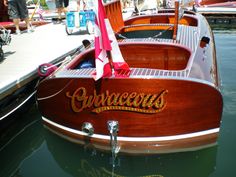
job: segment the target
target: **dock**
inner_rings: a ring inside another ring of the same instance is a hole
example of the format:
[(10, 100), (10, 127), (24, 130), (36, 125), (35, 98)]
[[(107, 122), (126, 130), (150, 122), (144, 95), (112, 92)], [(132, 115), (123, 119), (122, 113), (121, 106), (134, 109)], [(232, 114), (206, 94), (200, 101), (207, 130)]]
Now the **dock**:
[(208, 23), (212, 26), (210, 27), (216, 28), (220, 27), (221, 28), (236, 28), (236, 8), (234, 7), (197, 7), (196, 10), (198, 12), (205, 16), (208, 21)]
[(84, 39), (93, 40), (93, 35), (89, 35), (82, 31), (76, 32), (71, 35), (67, 35), (65, 28), (65, 24), (56, 24), (51, 23), (34, 28), (35, 32), (29, 33), (24, 32), (20, 35), (11, 34), (12, 39), (10, 44), (6, 46), (3, 46), (4, 56), (5, 56), (4, 60), (0, 64), (0, 100), (1, 100), (10, 95), (23, 86), (37, 77), (37, 72), (38, 66), (44, 63), (54, 63), (64, 59), (67, 56), (71, 54), (82, 45), (82, 42)]

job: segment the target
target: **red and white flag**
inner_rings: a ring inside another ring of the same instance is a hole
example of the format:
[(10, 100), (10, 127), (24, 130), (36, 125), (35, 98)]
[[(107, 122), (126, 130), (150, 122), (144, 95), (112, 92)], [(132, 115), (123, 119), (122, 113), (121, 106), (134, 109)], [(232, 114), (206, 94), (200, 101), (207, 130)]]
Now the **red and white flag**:
[[(108, 77), (112, 76), (112, 69), (111, 64), (114, 68), (114, 71), (115, 77), (128, 77), (130, 73), (130, 69), (128, 65), (124, 60), (123, 58), (116, 39), (109, 21), (106, 16), (104, 7), (101, 0), (97, 0), (95, 4), (96, 21), (95, 26), (95, 56), (96, 72), (92, 74), (95, 80), (97, 80), (103, 77)], [(110, 63), (107, 54), (110, 51), (112, 63)]]

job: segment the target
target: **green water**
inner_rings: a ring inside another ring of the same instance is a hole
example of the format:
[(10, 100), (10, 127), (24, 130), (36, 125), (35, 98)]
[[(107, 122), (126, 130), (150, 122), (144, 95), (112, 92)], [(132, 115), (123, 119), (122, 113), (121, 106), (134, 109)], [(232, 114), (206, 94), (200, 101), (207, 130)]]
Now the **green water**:
[(127, 156), (119, 154), (114, 164), (112, 161), (111, 154), (94, 150), (90, 145), (83, 147), (60, 138), (43, 127), (36, 105), (32, 105), (30, 109), (26, 113), (12, 116), (17, 117), (17, 121), (5, 131), (1, 133), (0, 140), (0, 177), (113, 177), (171, 177), (235, 177), (236, 175), (236, 118), (236, 68), (236, 32), (232, 31), (214, 31), (217, 50), (218, 64), (221, 75), (222, 85), (222, 91), (224, 99), (224, 109), (220, 134), (217, 146), (198, 151), (191, 152), (143, 156)]

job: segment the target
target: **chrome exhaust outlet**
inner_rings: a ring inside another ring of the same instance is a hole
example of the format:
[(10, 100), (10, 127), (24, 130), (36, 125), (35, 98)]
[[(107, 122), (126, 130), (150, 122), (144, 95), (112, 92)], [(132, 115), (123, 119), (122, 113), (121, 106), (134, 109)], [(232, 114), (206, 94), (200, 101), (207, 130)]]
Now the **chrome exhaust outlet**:
[(90, 136), (92, 136), (94, 133), (94, 129), (92, 124), (88, 122), (84, 122), (82, 126), (82, 131)]
[(120, 147), (118, 145), (117, 139), (117, 135), (119, 130), (119, 126), (118, 121), (108, 121), (107, 124), (110, 135), (111, 153), (112, 151), (112, 164), (114, 168), (115, 164), (115, 160), (118, 153), (120, 149)]

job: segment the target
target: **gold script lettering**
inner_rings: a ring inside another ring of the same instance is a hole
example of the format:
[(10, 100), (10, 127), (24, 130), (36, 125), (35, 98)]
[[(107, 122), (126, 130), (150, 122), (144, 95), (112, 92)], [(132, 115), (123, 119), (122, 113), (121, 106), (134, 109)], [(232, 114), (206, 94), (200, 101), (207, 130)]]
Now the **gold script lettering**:
[(71, 99), (70, 100), (71, 107), (74, 112), (80, 112), (88, 108), (92, 108), (92, 112), (99, 113), (105, 111), (117, 110), (124, 111), (128, 111), (146, 113), (156, 113), (162, 111), (166, 105), (166, 101), (164, 99), (164, 95), (167, 94), (168, 90), (164, 90), (157, 94), (150, 94), (132, 92), (130, 93), (126, 92), (120, 93), (114, 93), (116, 92), (110, 93), (107, 89), (104, 93), (98, 94), (97, 94), (96, 90), (93, 91), (93, 95), (87, 95), (87, 91), (84, 87), (80, 87), (72, 93), (68, 92), (67, 91), (66, 96)]

